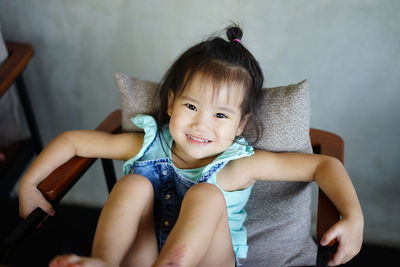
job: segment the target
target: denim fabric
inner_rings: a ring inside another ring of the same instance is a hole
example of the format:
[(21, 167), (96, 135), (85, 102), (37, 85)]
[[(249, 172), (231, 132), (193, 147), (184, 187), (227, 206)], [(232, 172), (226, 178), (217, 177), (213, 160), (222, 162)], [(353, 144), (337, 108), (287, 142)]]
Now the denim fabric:
[(164, 157), (163, 159), (159, 159), (144, 161), (138, 161), (131, 165), (131, 169), (130, 173), (139, 174), (149, 179), (153, 186), (154, 190), (154, 214), (155, 230), (159, 249), (163, 246), (178, 217), (182, 201), (185, 194), (190, 187), (197, 183), (204, 182), (208, 180), (212, 175), (226, 164), (221, 163), (214, 166), (204, 175), (200, 181), (196, 182), (179, 175), (169, 159)]

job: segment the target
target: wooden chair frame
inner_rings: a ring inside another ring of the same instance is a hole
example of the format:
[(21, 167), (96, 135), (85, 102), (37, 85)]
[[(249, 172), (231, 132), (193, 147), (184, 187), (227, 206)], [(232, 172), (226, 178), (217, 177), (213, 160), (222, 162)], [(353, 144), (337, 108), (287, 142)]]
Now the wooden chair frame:
[(34, 154), (39, 154), (43, 147), (41, 139), (30, 100), (28, 94), (28, 90), (23, 77), (23, 73), (34, 54), (33, 47), (29, 45), (15, 42), (5, 42), (9, 55), (0, 66), (0, 98), (15, 84), (18, 95), (30, 133), (31, 137), (15, 142), (2, 150), (6, 155), (6, 161), (2, 167), (0, 183), (0, 197), (8, 197), (15, 185), (24, 168), (29, 162)]

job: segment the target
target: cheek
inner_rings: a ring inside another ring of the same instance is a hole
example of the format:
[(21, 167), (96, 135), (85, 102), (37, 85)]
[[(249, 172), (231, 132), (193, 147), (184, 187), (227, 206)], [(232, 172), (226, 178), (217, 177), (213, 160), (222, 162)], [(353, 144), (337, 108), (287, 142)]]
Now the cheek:
[(179, 124), (181, 122), (185, 119), (185, 115), (184, 117), (181, 109), (180, 111), (179, 108), (173, 108), (175, 109), (171, 110), (170, 119), (171, 122), (175, 125)]
[(185, 122), (185, 118), (186, 117), (178, 115), (181, 114), (175, 110), (170, 118), (169, 125), (169, 129), (174, 138), (174, 136), (180, 129), (184, 128)]
[(230, 124), (230, 125), (221, 126), (221, 125), (218, 127), (219, 126), (215, 126), (219, 128), (220, 131), (220, 135), (225, 137), (224, 138), (228, 141), (233, 141), (235, 139), (238, 127), (235, 125)]
[(177, 124), (176, 121), (177, 121), (175, 117), (173, 116), (172, 115), (169, 122), (169, 126), (170, 132), (172, 132), (177, 128)]
[(241, 126), (239, 121), (235, 121), (237, 122), (232, 123), (231, 127), (230, 130), (231, 128), (231, 133), (232, 135), (237, 136), (241, 129), (240, 126)]

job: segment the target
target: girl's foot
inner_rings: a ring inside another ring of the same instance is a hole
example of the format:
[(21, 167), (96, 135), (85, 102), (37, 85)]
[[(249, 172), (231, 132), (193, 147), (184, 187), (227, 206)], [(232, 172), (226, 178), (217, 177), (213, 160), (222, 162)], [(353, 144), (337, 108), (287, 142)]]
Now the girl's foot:
[(49, 267), (106, 267), (106, 263), (100, 259), (96, 258), (84, 257), (73, 254), (68, 254), (66, 255), (61, 255), (57, 256), (49, 263)]

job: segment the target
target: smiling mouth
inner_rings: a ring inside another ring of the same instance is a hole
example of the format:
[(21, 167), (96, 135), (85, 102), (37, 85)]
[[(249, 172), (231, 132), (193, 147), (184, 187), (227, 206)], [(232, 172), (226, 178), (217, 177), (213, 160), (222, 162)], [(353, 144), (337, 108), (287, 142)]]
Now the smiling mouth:
[(185, 135), (188, 137), (188, 138), (197, 142), (205, 143), (209, 143), (212, 142), (212, 141), (200, 138), (195, 137), (188, 134)]

